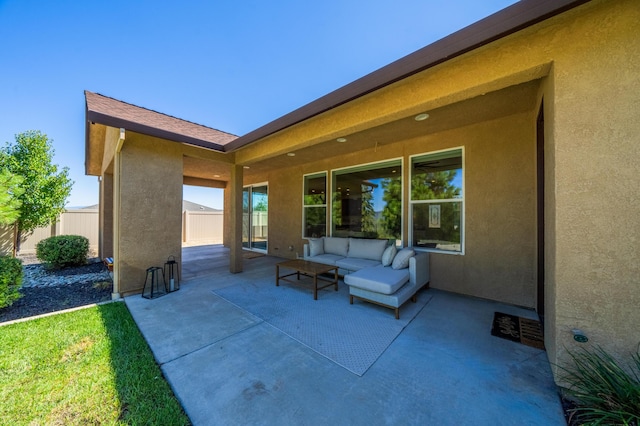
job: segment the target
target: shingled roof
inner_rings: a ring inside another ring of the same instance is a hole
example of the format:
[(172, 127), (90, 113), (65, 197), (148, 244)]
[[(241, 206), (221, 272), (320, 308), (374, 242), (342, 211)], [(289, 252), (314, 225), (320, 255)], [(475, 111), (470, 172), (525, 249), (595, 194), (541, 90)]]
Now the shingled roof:
[(224, 146), (238, 137), (235, 135), (138, 106), (96, 93), (85, 91), (86, 107), (86, 118), (90, 122), (118, 128), (124, 128), (128, 130), (170, 140), (208, 148), (224, 152)]

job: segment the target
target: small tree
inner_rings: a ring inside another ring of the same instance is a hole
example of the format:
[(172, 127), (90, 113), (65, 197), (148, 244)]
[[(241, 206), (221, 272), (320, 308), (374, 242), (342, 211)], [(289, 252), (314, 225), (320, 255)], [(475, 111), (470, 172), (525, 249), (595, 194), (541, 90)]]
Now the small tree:
[(68, 168), (64, 167), (59, 171), (58, 166), (52, 163), (53, 154), (52, 141), (44, 134), (39, 131), (28, 131), (16, 135), (16, 140), (14, 145), (7, 143), (0, 155), (0, 168), (23, 178), (22, 188), (24, 191), (18, 198), (21, 202), (19, 218), (15, 223), (17, 229), (14, 245), (14, 251), (18, 253), (23, 236), (31, 232), (38, 227), (45, 226), (55, 222), (64, 209), (67, 199), (70, 194), (73, 183), (68, 176)]
[(20, 213), (20, 207), (21, 205), (20, 196), (25, 192), (21, 186), (23, 181), (22, 177), (13, 174), (5, 169), (0, 169), (0, 225), (12, 225), (18, 220)]

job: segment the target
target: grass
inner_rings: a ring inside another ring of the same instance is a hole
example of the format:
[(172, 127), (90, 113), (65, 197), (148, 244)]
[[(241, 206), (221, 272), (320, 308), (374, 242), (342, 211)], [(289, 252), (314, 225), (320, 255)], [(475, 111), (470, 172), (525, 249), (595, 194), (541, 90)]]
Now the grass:
[(0, 327), (0, 424), (22, 425), (39, 424), (65, 425), (107, 424), (111, 425), (142, 424), (187, 425), (189, 421), (157, 365), (149, 348), (138, 329), (124, 303), (111, 303), (81, 310)]

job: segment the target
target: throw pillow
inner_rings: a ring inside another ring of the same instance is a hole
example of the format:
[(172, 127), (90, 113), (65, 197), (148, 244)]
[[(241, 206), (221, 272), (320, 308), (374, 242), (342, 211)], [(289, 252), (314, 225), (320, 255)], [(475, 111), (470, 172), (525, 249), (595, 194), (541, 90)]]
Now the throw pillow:
[(389, 245), (391, 246), (387, 247), (383, 253), (382, 258), (382, 265), (386, 267), (391, 265), (397, 253), (397, 249), (395, 245)]
[(392, 264), (392, 268), (398, 270), (396, 269), (401, 269), (408, 268), (409, 264), (409, 259), (415, 255), (414, 250), (409, 248), (404, 248), (398, 252), (393, 260)]
[(322, 237), (317, 239), (309, 239), (309, 256), (311, 257), (319, 255), (324, 254), (324, 246)]

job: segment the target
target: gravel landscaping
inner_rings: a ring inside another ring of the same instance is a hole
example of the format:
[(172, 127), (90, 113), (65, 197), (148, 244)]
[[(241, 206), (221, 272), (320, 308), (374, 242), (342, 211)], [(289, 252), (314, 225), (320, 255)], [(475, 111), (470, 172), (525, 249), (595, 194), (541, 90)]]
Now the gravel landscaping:
[(48, 270), (44, 265), (37, 263), (37, 259), (25, 256), (21, 258), (23, 262), (23, 281), (20, 292), (23, 296), (11, 306), (0, 309), (0, 322), (4, 322), (91, 304), (111, 300), (112, 286), (112, 280), (107, 269), (100, 260), (96, 258), (90, 259), (87, 265), (56, 270)]

